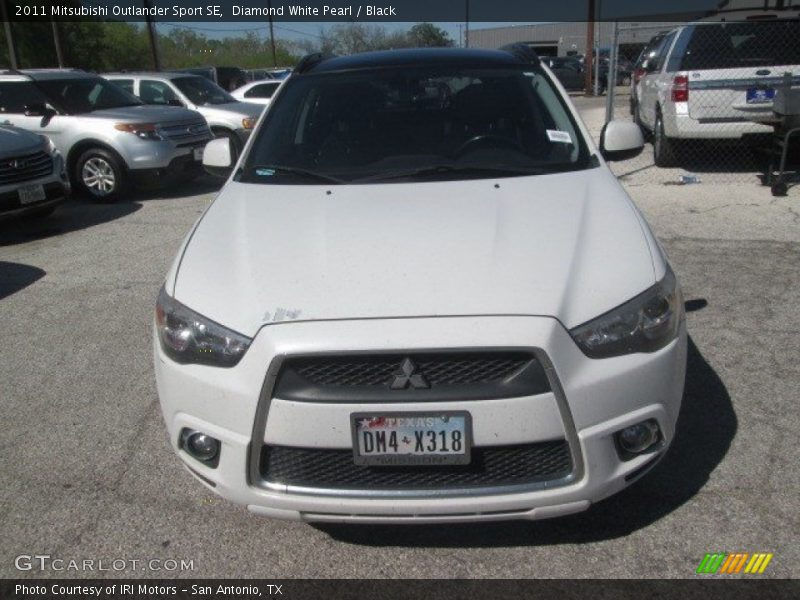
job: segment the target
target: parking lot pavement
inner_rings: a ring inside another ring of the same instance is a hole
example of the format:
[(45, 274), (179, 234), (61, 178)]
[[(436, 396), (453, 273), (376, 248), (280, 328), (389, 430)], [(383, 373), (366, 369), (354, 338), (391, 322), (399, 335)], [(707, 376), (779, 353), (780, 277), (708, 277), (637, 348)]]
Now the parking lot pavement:
[[(141, 570), (21, 573), (13, 565), (18, 554), (45, 554), (64, 559), (188, 559), (195, 569), (172, 574), (197, 577), (692, 577), (705, 552), (774, 552), (766, 577), (799, 577), (800, 475), (795, 439), (800, 423), (797, 402), (800, 385), (800, 313), (796, 310), (800, 276), (800, 212), (797, 187), (783, 200), (754, 184), (673, 186), (654, 178), (625, 184), (665, 246), (684, 288), (691, 339), (687, 384), (677, 439), (666, 459), (645, 479), (583, 514), (551, 521), (432, 527), (320, 527), (262, 519), (215, 497), (185, 472), (168, 446), (158, 406), (151, 363), (151, 317), (157, 290), (182, 237), (214, 196), (214, 185), (206, 180), (175, 191), (109, 206), (72, 201), (42, 223), (6, 224), (0, 232), (0, 313), (3, 343), (0, 347), (0, 535), (0, 576), (160, 576), (166, 573)], [(605, 102), (580, 98), (575, 101), (588, 113)]]

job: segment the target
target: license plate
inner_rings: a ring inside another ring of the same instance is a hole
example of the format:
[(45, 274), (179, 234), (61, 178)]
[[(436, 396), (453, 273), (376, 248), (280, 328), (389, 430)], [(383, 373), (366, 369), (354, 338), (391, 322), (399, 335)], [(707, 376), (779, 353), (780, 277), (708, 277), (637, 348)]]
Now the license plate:
[(746, 102), (749, 104), (753, 104), (768, 103), (773, 101), (775, 96), (775, 89), (771, 88), (749, 88), (746, 93)]
[(204, 153), (204, 147), (193, 148), (193, 157), (195, 161), (202, 161), (202, 160)]
[(355, 464), (375, 466), (436, 465), (470, 464), (471, 422), (469, 413), (461, 411), (449, 412), (393, 413), (357, 413), (351, 415), (351, 423)]
[(23, 186), (18, 189), (19, 200), (21, 205), (25, 205), (45, 200), (46, 196), (43, 185), (30, 185), (28, 186)]

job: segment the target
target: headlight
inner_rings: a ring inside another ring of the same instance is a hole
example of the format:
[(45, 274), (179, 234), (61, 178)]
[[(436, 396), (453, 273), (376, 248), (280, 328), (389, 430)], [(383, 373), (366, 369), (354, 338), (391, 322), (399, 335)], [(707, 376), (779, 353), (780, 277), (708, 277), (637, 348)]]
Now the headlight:
[(242, 127), (247, 130), (253, 129), (254, 125), (255, 127), (256, 119), (254, 118), (245, 118), (243, 119), (242, 120)]
[(161, 347), (168, 356), (179, 363), (191, 363), (222, 367), (231, 367), (237, 364), (248, 348), (252, 340), (220, 325), (193, 311), (170, 297), (162, 286), (159, 294), (156, 307), (156, 326)]
[(668, 265), (666, 274), (662, 280), (648, 290), (609, 312), (571, 330), (570, 334), (584, 353), (591, 358), (604, 358), (639, 352), (653, 352), (663, 347), (676, 337), (679, 324), (683, 316), (682, 297), (673, 272)]
[(162, 136), (157, 131), (156, 125), (152, 123), (115, 123), (115, 129), (133, 134), (142, 139), (157, 141), (163, 140)]

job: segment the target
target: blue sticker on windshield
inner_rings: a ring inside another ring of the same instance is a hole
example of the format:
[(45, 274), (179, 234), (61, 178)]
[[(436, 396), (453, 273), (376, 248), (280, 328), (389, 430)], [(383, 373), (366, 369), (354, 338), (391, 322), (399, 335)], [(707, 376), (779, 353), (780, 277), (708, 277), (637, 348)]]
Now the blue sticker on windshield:
[(272, 176), (275, 174), (275, 170), (273, 169), (264, 168), (260, 168), (255, 171), (257, 176)]

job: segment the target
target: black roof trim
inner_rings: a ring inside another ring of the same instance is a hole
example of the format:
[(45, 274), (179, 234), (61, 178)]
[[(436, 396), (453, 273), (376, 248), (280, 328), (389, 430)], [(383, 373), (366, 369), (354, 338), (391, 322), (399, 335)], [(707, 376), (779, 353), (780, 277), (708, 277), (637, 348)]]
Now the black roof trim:
[(324, 61), (331, 58), (335, 58), (335, 55), (326, 53), (313, 53), (307, 55), (300, 59), (300, 60), (294, 68), (294, 73), (301, 74), (312, 69)]
[(507, 52), (518, 59), (523, 62), (537, 65), (541, 63), (538, 55), (532, 47), (524, 43), (518, 42), (499, 47), (499, 50)]
[(295, 69), (296, 75), (304, 74), (358, 70), (437, 65), (467, 67), (505, 67), (524, 65), (538, 66), (539, 60), (535, 52), (524, 44), (516, 44), (499, 50), (482, 49), (442, 48), (426, 48), (400, 49), (369, 52), (343, 56), (324, 55), (319, 53), (306, 56), (300, 61)]

